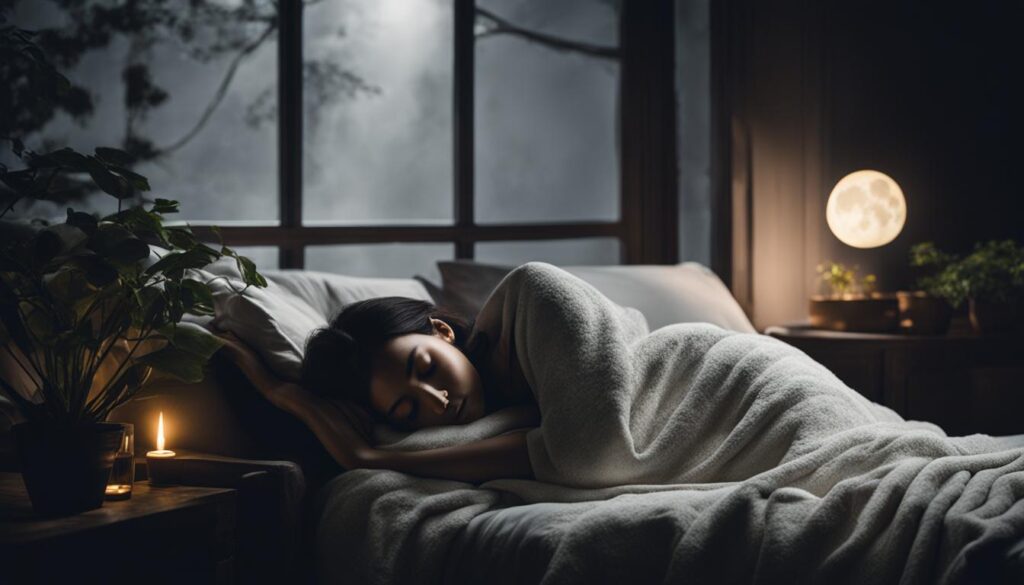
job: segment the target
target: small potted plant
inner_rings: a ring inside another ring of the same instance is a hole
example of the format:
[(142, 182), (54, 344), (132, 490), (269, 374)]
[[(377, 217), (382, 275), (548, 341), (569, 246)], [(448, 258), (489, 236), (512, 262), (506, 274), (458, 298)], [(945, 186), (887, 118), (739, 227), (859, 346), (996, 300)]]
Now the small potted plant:
[(924, 261), (920, 265), (938, 267), (935, 273), (924, 280), (922, 284), (928, 292), (944, 299), (955, 308), (968, 302), (970, 322), (976, 333), (987, 335), (1004, 334), (1021, 330), (1024, 325), (1024, 247), (1011, 240), (983, 242), (976, 244), (973, 251), (962, 258), (942, 252), (928, 242), (915, 247)]
[(877, 278), (871, 273), (858, 280), (856, 267), (848, 267), (841, 263), (833, 262), (825, 262), (817, 267), (817, 271), (827, 293), (811, 296), (809, 307), (810, 323), (812, 327), (842, 331), (875, 332), (884, 332), (895, 331), (899, 325), (897, 300), (891, 295), (883, 295), (876, 292)]

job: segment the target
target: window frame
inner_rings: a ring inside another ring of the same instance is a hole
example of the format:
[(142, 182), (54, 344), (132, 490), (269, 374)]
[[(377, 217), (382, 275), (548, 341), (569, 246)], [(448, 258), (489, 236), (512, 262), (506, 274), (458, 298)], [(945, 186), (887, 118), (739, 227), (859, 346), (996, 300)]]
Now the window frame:
[[(675, 117), (673, 0), (621, 4), (620, 15), (620, 96), (617, 122), (620, 126), (620, 220), (547, 223), (477, 224), (474, 218), (474, 85), (476, 0), (454, 0), (453, 163), (453, 223), (446, 225), (375, 224), (371, 225), (306, 226), (302, 224), (303, 162), (303, 2), (279, 2), (278, 75), (278, 109), (279, 225), (225, 226), (219, 230), (224, 242), (234, 246), (278, 246), (280, 269), (304, 269), (306, 246), (386, 243), (453, 242), (456, 259), (473, 260), (476, 242), (574, 239), (611, 237), (619, 241), (621, 263), (675, 263), (677, 256), (676, 124)], [(196, 226), (196, 231), (207, 237), (214, 237), (210, 227)]]

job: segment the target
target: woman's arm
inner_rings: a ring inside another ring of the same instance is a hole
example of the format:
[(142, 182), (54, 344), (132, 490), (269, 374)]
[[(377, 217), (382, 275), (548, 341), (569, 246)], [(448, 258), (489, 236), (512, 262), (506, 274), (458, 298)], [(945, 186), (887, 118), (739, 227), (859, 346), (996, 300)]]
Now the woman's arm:
[(352, 412), (357, 407), (330, 402), (297, 387), (286, 391), (288, 398), (284, 408), (299, 418), (311, 429), (334, 459), (345, 468), (389, 469), (420, 476), (471, 482), (475, 483), (502, 478), (533, 478), (524, 431), (489, 438), (458, 446), (416, 451), (391, 451), (374, 448), (358, 430), (361, 414)]
[(389, 451), (374, 448), (368, 439), (371, 431), (369, 416), (355, 405), (324, 399), (293, 383), (284, 382), (271, 373), (252, 350), (234, 336), (226, 335), (223, 350), (260, 392), (273, 404), (300, 419), (317, 437), (332, 457), (346, 469), (369, 468), (394, 470), (421, 476), (472, 482), (479, 482), (501, 478), (528, 478), (532, 476), (524, 432), (517, 432), (453, 447), (407, 452)]

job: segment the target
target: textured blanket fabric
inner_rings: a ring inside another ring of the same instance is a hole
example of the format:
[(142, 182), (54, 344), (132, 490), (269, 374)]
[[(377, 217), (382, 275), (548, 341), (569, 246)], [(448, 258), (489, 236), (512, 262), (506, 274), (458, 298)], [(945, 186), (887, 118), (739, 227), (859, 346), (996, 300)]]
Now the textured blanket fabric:
[(634, 312), (614, 305), (586, 283), (554, 267), (533, 262), (510, 273), (483, 307), (477, 326), (498, 342), (512, 346), (541, 411), (542, 425), (527, 436), (531, 462), (538, 481), (497, 481), (479, 486), (419, 479), (392, 472), (353, 472), (339, 477), (325, 490), (318, 542), (322, 576), (359, 582), (490, 581), (603, 582), (639, 579), (650, 582), (818, 582), (895, 583), (970, 582), (973, 559), (997, 544), (1024, 537), (1024, 437), (948, 437), (932, 424), (904, 421), (891, 411), (864, 399), (798, 350), (764, 336), (730, 333), (709, 325), (674, 325), (650, 333)]

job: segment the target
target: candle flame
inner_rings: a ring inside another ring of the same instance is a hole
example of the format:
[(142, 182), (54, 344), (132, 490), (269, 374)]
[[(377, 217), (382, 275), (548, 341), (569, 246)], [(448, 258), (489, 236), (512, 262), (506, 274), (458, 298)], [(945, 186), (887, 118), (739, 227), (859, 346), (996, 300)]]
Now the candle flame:
[(164, 426), (163, 419), (163, 415), (162, 410), (159, 414), (158, 425), (157, 437), (156, 442), (156, 449), (159, 451), (163, 451), (165, 447)]

